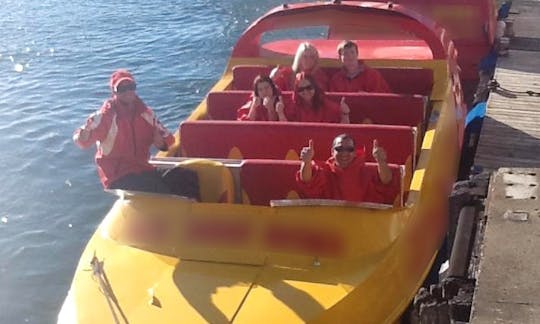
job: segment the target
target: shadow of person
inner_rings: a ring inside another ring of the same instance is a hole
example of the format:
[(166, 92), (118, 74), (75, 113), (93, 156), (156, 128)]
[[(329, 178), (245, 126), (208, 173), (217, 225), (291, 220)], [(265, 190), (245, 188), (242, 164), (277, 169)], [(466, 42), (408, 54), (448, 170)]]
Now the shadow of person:
[(174, 283), (178, 287), (181, 298), (191, 305), (196, 313), (192, 316), (186, 315), (187, 318), (192, 319), (199, 316), (209, 323), (230, 323), (233, 319), (238, 308), (243, 301), (256, 277), (260, 267), (255, 266), (193, 261), (188, 261), (182, 260), (178, 264), (174, 272), (173, 277)]
[(290, 276), (286, 274), (274, 272), (259, 280), (260, 287), (271, 292), (273, 296), (304, 321), (308, 321), (311, 320), (325, 310), (324, 306), (312, 296), (306, 292), (294, 286), (291, 282), (295, 281), (301, 284), (302, 281), (293, 279), (294, 275)]
[[(344, 287), (354, 287), (367, 278), (377, 266), (384, 255), (385, 251), (379, 253), (337, 263), (321, 264), (322, 268), (314, 267), (312, 263), (306, 263), (304, 258), (297, 262), (281, 260), (275, 263), (256, 266), (198, 261), (180, 261), (173, 272), (173, 280), (179, 291), (180, 298), (193, 308), (184, 310), (186, 319), (198, 318), (210, 323), (229, 323), (237, 319), (241, 321), (252, 319), (253, 313), (268, 321), (276, 314), (293, 313), (303, 321), (309, 321), (318, 316), (334, 303), (339, 302), (348, 292)], [(250, 310), (244, 314), (241, 307), (245, 307)]]
[[(193, 309), (199, 315), (189, 316), (189, 318), (195, 318), (199, 316), (209, 323), (229, 323), (233, 320), (240, 307), (245, 301), (248, 294), (255, 289), (267, 289), (288, 308), (296, 313), (298, 317), (307, 320), (324, 310), (324, 307), (311, 296), (305, 292), (292, 286), (281, 275), (276, 277), (274, 272), (269, 280), (263, 278), (262, 282), (257, 279), (258, 275), (262, 268), (258, 266), (238, 265), (220, 263), (189, 261), (181, 261), (176, 268), (173, 275), (173, 279), (182, 297)], [(257, 307), (267, 307), (265, 303), (257, 305)]]

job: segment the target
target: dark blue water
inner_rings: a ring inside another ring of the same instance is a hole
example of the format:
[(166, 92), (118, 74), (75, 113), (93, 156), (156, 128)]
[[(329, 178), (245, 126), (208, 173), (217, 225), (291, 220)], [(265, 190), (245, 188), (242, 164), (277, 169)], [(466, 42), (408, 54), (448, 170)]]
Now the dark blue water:
[(153, 108), (166, 126), (172, 131), (187, 116), (221, 74), (236, 39), (250, 22), (284, 0), (177, 0), (71, 1), (49, 0), (0, 0), (0, 323), (50, 323), (56, 321), (56, 315), (67, 292), (82, 249), (112, 203), (113, 197), (102, 191), (93, 162), (93, 150), (81, 151), (71, 142), (72, 131), (110, 95), (107, 84), (110, 73), (117, 68), (128, 68), (134, 73), (138, 83), (138, 93), (147, 104)]

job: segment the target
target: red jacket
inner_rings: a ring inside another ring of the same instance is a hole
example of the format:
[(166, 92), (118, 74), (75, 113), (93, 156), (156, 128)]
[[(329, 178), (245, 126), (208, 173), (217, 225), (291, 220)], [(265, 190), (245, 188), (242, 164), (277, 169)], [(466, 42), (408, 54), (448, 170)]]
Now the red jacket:
[[(293, 100), (291, 104), (285, 106), (285, 115), (288, 121), (306, 122), (325, 123), (341, 123), (341, 109), (338, 103), (336, 103), (331, 100), (324, 98), (322, 107), (316, 111), (300, 103), (300, 100)], [(298, 101), (298, 103), (294, 102)]]
[(337, 166), (333, 158), (328, 159), (325, 163), (317, 163), (313, 162), (312, 167), (313, 176), (310, 182), (303, 182), (300, 178), (300, 172), (297, 173), (296, 180), (302, 195), (307, 198), (330, 199), (342, 200), (360, 202), (379, 202), (392, 203), (397, 193), (393, 185), (384, 185), (380, 180), (377, 169), (366, 169), (363, 156), (358, 156), (349, 166), (344, 169)]
[[(76, 130), (73, 138), (76, 144), (82, 148), (86, 148), (95, 143), (97, 147), (95, 158), (100, 179), (105, 188), (109, 188), (111, 183), (128, 174), (134, 174), (155, 169), (148, 162), (150, 154), (149, 150), (153, 142), (154, 130), (158, 130), (169, 147), (174, 142), (174, 138), (159, 121), (151, 109), (146, 106), (138, 97), (134, 109), (125, 106), (114, 99), (107, 100), (98, 111), (89, 116), (85, 124)], [(90, 132), (89, 138), (84, 142), (80, 137), (82, 128)]]
[[(250, 100), (237, 110), (237, 120), (249, 120), (248, 116), (253, 100), (253, 93), (250, 97)], [(258, 121), (269, 121), (268, 110), (264, 107), (262, 103), (258, 106), (255, 109), (255, 120)], [(274, 101), (274, 107), (276, 106), (279, 101), (279, 97), (276, 97)]]
[(379, 92), (388, 93), (392, 91), (378, 70), (369, 67), (362, 62), (358, 63), (363, 65), (364, 70), (354, 77), (353, 78), (349, 78), (345, 69), (343, 68), (334, 74), (331, 79), (329, 85), (329, 91), (338, 92)]
[[(282, 91), (294, 91), (294, 83), (296, 78), (297, 77), (293, 75), (293, 71), (291, 67), (280, 67), (272, 78), (276, 86)], [(312, 71), (303, 71), (307, 74), (312, 75), (320, 89), (323, 91), (328, 91), (328, 83), (329, 79), (326, 73), (322, 69), (318, 68)]]

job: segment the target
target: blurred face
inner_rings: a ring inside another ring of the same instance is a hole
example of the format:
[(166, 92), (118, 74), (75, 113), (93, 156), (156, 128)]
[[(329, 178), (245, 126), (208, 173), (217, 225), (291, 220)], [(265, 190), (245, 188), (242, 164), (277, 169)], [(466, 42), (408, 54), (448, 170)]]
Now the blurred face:
[(348, 138), (344, 139), (339, 138), (335, 142), (332, 149), (332, 156), (335, 160), (336, 164), (341, 168), (345, 168), (350, 165), (356, 156), (356, 150), (354, 144), (352, 140)]
[(308, 80), (304, 79), (300, 80), (297, 88), (297, 92), (303, 100), (309, 103), (311, 103), (315, 93), (315, 90), (313, 86)]
[(358, 54), (357, 50), (353, 47), (348, 47), (350, 48), (344, 48), (340, 56), (340, 59), (344, 66), (347, 70), (354, 70), (357, 68), (358, 64)]
[(303, 71), (306, 70), (310, 70), (314, 68), (317, 62), (317, 54), (312, 50), (305, 50), (300, 59), (300, 67)]
[(257, 88), (258, 96), (261, 98), (265, 98), (272, 97), (273, 95), (271, 84), (265, 81), (264, 82), (260, 82), (257, 84)]
[(126, 80), (124, 81), (123, 81), (116, 87), (115, 92), (116, 97), (122, 102), (128, 104), (132, 103), (135, 99), (136, 97), (135, 89), (136, 91), (136, 84), (132, 82)]

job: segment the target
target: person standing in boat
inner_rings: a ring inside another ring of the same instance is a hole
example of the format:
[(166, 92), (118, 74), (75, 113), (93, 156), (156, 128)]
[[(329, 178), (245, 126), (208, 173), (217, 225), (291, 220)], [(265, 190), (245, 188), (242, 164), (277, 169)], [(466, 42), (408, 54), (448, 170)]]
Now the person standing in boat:
[(319, 53), (315, 46), (308, 42), (302, 42), (298, 47), (291, 67), (282, 67), (278, 66), (271, 71), (270, 76), (274, 81), (278, 88), (283, 91), (289, 91), (294, 90), (294, 87), (298, 74), (301, 73), (312, 75), (321, 89), (324, 91), (328, 91), (328, 77), (325, 71), (322, 70), (319, 65)]
[(293, 95), (293, 103), (285, 106), (285, 116), (288, 121), (307, 122), (345, 123), (346, 124), (350, 123), (349, 116), (350, 110), (343, 97), (339, 104), (334, 102), (326, 97), (324, 92), (320, 89), (314, 77), (307, 74), (301, 73), (295, 85), (295, 89)]
[(389, 196), (393, 199), (397, 193), (385, 193), (385, 191), (392, 191), (393, 186), (388, 186), (392, 181), (392, 173), (386, 161), (386, 151), (378, 145), (378, 141), (374, 139), (372, 154), (377, 164), (377, 175), (365, 168), (365, 163), (362, 151), (358, 154), (354, 139), (345, 133), (334, 138), (330, 158), (324, 163), (314, 163), (313, 158), (315, 153), (313, 140), (309, 140), (309, 145), (301, 150), (300, 157), (302, 162), (296, 178), (301, 193), (307, 198), (330, 199), (343, 200), (359, 202), (380, 200), (380, 195)]
[[(116, 189), (133, 190), (160, 193), (174, 193), (198, 198), (198, 185), (197, 175), (193, 171), (177, 168), (161, 173), (148, 162), (150, 154), (149, 149), (153, 145), (162, 151), (167, 151), (170, 145), (174, 144), (174, 137), (160, 122), (153, 112), (136, 94), (136, 83), (131, 73), (126, 70), (117, 70), (111, 75), (109, 84), (112, 92), (112, 97), (105, 101), (100, 109), (89, 116), (84, 125), (76, 129), (72, 139), (78, 146), (84, 149), (95, 143), (97, 147), (95, 159), (99, 176), (104, 189)], [(197, 188), (183, 193), (177, 188), (182, 185), (189, 182), (189, 186)]]
[(358, 45), (349, 39), (340, 43), (337, 49), (339, 58), (343, 65), (343, 67), (332, 76), (329, 85), (329, 91), (338, 92), (376, 92), (389, 93), (391, 90), (387, 83), (379, 72), (375, 69), (368, 67), (363, 61), (358, 59)]
[(284, 114), (284, 104), (279, 90), (270, 77), (259, 75), (254, 79), (253, 86), (253, 91), (250, 100), (240, 108), (237, 110), (237, 120), (262, 121), (285, 121), (287, 120)]

